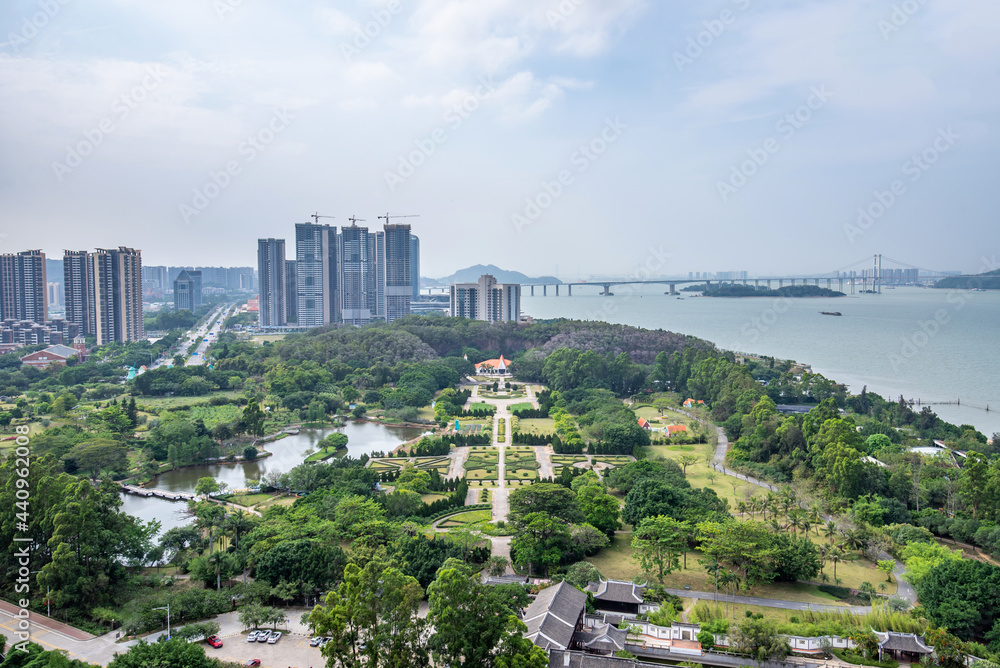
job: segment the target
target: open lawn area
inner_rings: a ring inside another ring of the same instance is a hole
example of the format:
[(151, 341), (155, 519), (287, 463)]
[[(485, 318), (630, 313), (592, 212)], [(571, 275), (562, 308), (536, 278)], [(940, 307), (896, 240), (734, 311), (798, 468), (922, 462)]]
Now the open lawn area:
[(274, 342), (283, 340), (285, 338), (286, 334), (270, 334), (266, 335), (253, 335), (250, 340), (258, 344), (262, 344), (266, 341)]
[(421, 500), (426, 504), (430, 504), (436, 501), (449, 498), (445, 495), (433, 493), (421, 494)]
[(520, 403), (513, 404), (508, 407), (508, 409), (511, 413), (515, 413), (516, 411), (533, 409), (535, 407), (529, 402), (522, 402)]
[[(633, 557), (630, 533), (616, 534), (614, 541), (596, 555), (585, 559), (595, 565), (605, 578), (631, 581), (637, 578), (642, 581), (647, 578), (638, 561)], [(806, 583), (775, 583), (756, 588), (750, 595), (771, 599), (833, 605), (837, 605), (838, 601), (833, 597), (818, 590), (817, 585)], [(708, 574), (697, 560), (704, 555), (697, 551), (687, 552), (687, 569), (680, 569), (664, 576), (663, 584), (668, 588), (683, 589), (688, 585), (692, 591), (714, 591), (714, 586), (710, 581)], [(840, 575), (840, 565), (838, 565), (838, 575)]]
[(532, 433), (542, 435), (556, 434), (555, 425), (555, 420), (551, 418), (533, 418), (531, 419), (519, 419), (519, 431), (522, 433)]
[(252, 507), (267, 500), (272, 498), (273, 494), (263, 493), (258, 494), (230, 495), (226, 500), (232, 503), (243, 506)]
[(187, 397), (187, 396), (158, 397), (150, 396), (141, 396), (136, 398), (137, 405), (141, 410), (145, 407), (157, 410), (164, 408), (170, 408), (187, 405), (192, 406), (206, 404), (213, 398), (221, 398), (234, 399), (243, 395), (242, 391), (230, 390), (214, 392), (208, 395)]
[(465, 526), (481, 522), (488, 522), (491, 517), (491, 510), (478, 510), (476, 511), (470, 511), (450, 516), (440, 522), (437, 526), (445, 528)]

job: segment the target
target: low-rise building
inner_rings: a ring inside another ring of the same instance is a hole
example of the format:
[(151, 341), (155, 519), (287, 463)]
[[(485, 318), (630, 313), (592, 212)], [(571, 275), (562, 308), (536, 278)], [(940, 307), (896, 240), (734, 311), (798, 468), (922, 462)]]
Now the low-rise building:
[(22, 364), (36, 368), (43, 369), (52, 364), (57, 364), (64, 365), (69, 358), (77, 354), (75, 349), (60, 344), (51, 346), (43, 350), (28, 354), (21, 358)]

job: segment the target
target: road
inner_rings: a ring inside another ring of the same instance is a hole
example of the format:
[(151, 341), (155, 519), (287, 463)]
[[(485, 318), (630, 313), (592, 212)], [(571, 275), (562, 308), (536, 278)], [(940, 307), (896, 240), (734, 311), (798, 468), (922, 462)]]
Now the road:
[(196, 366), (205, 364), (205, 354), (209, 346), (214, 343), (218, 335), (222, 330), (222, 325), (234, 305), (227, 304), (217, 308), (206, 318), (205, 323), (194, 332), (189, 333), (182, 346), (185, 351), (193, 342), (199, 342), (196, 350), (186, 361), (185, 366)]

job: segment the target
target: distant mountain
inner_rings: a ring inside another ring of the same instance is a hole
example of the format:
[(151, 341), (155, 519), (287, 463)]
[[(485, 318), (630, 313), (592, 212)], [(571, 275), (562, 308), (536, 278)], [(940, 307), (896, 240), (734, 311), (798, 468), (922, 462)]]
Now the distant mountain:
[(955, 289), (1000, 289), (1000, 270), (994, 270), (989, 272), (972, 276), (959, 276), (949, 277), (936, 282), (933, 286), (934, 288)]
[(482, 275), (487, 274), (494, 276), (499, 283), (544, 284), (552, 285), (563, 283), (559, 279), (550, 276), (530, 277), (520, 272), (504, 270), (494, 265), (477, 265), (459, 270), (450, 276), (436, 279), (421, 277), (421, 285), (449, 285), (453, 283), (476, 283)]

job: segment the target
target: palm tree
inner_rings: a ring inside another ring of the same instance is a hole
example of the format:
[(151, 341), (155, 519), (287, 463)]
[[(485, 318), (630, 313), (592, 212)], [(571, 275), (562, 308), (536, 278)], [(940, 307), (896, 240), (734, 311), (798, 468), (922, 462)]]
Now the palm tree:
[(829, 538), (830, 542), (830, 546), (833, 547), (834, 543), (834, 539), (838, 532), (838, 528), (837, 523), (833, 520), (828, 520), (825, 525), (823, 531), (823, 535)]
[(813, 526), (816, 526), (817, 530), (817, 535), (819, 535), (819, 526), (821, 523), (822, 518), (822, 514), (821, 509), (818, 502), (814, 502), (811, 507), (809, 513), (809, 519)]
[(742, 520), (748, 509), (748, 503), (741, 501), (736, 504)]
[(831, 551), (829, 556), (833, 564), (833, 569), (834, 579), (835, 583), (838, 579), (836, 573), (837, 563), (843, 558), (844, 554), (842, 549), (838, 546)]
[(843, 533), (846, 543), (850, 549), (859, 551), (863, 550), (867, 543), (867, 540), (862, 531), (855, 529), (847, 529), (841, 533)]
[(773, 511), (775, 516), (777, 515), (777, 510), (779, 501), (777, 495), (773, 492), (769, 491), (766, 496), (767, 506)]
[(239, 539), (241, 535), (247, 531), (250, 527), (251, 522), (248, 513), (242, 509), (238, 509), (227, 517), (227, 523), (228, 527), (233, 533), (235, 547), (239, 548)]

